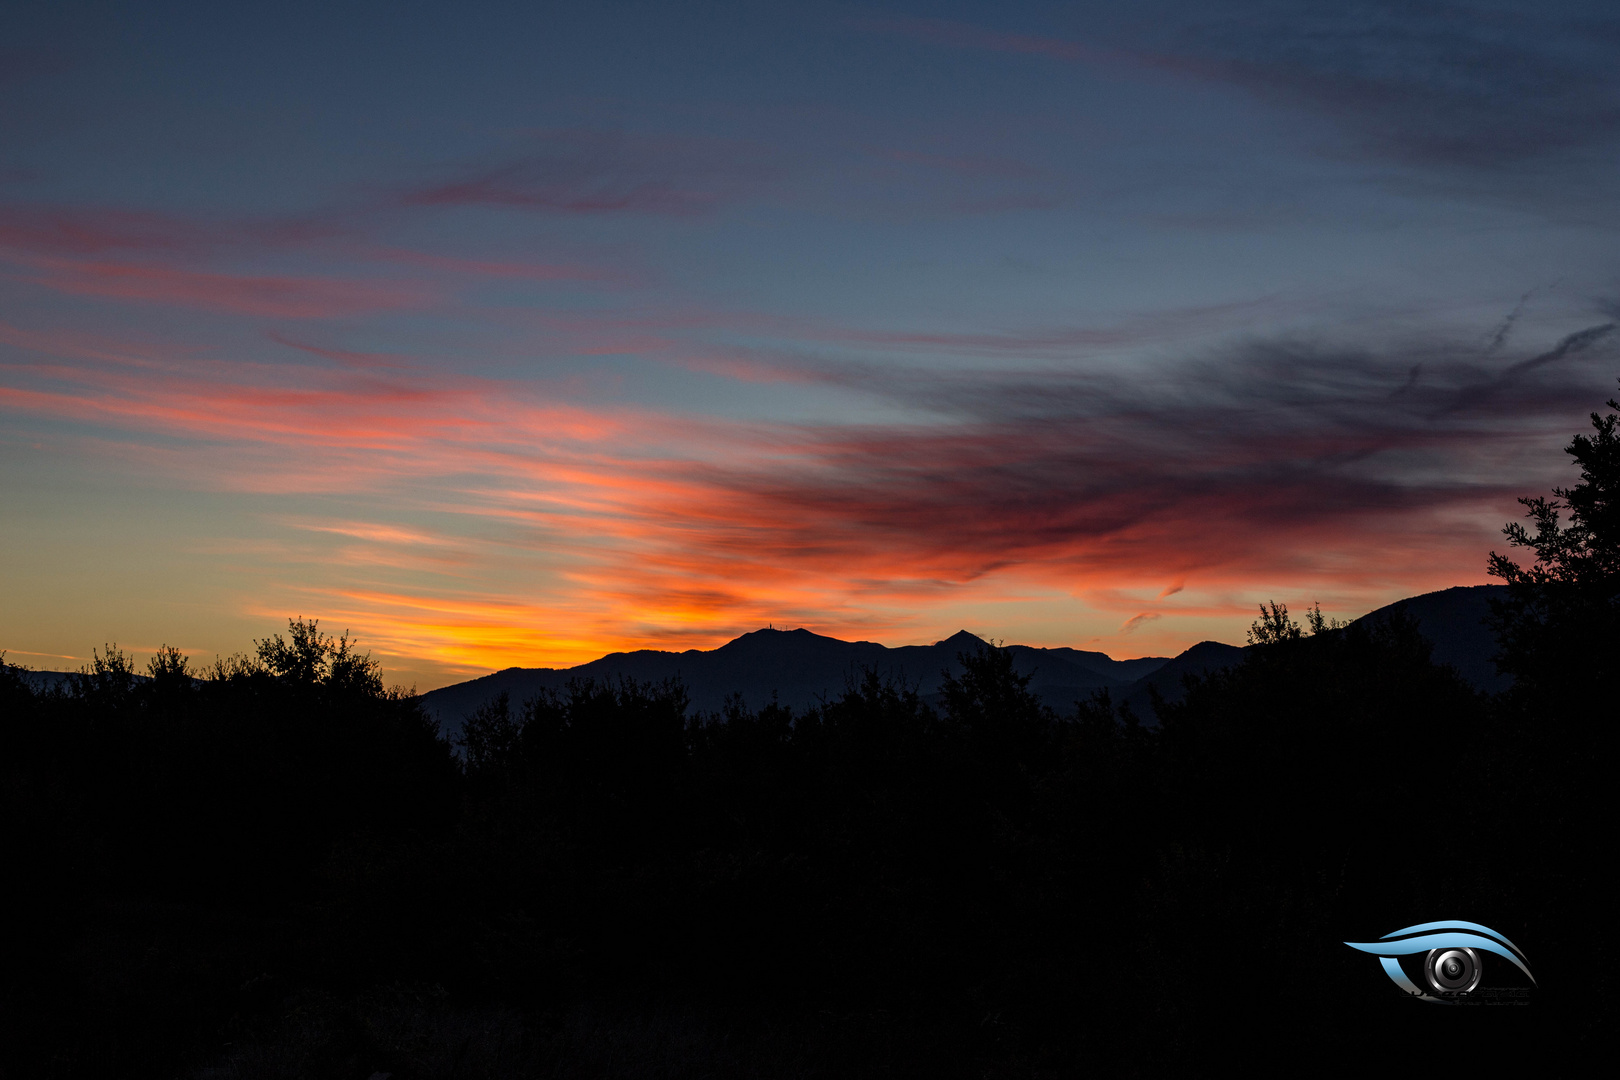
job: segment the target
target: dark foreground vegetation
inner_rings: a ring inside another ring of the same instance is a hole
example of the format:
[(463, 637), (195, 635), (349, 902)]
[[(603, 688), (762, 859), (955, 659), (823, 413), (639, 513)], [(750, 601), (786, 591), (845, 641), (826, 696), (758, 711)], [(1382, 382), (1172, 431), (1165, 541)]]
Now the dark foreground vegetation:
[[(1263, 610), (1243, 665), (1192, 684), (1152, 730), (1102, 697), (1059, 711), (1033, 697), (1000, 649), (971, 656), (936, 708), (872, 676), (810, 713), (736, 702), (720, 716), (690, 716), (680, 686), (582, 685), (528, 703), (497, 701), (469, 720), (459, 753), (441, 740), (412, 697), (383, 689), (375, 663), (305, 622), (201, 673), (166, 650), (142, 677), (112, 648), (61, 692), (34, 693), (14, 669), (0, 669), (0, 793), (9, 918), (0, 963), (0, 1055), (5, 1077), (729, 1077), (1199, 1075), (1265, 1062), (1292, 1073), (1519, 1062), (1538, 1071), (1603, 1050), (1614, 1034), (1613, 865), (1620, 447), (1612, 415), (1571, 446), (1583, 479), (1556, 504), (1530, 501), (1529, 567), (1493, 555), (1492, 570), (1514, 588), (1497, 615), (1511, 691), (1487, 699), (1438, 666), (1410, 624), (1336, 628), (1313, 611), (1302, 628), (1280, 606)], [(1372, 959), (1341, 945), (1440, 917), (1471, 919), (1503, 931), (1527, 951), (1540, 985), (1528, 1006), (1444, 1009), (1404, 1000)]]

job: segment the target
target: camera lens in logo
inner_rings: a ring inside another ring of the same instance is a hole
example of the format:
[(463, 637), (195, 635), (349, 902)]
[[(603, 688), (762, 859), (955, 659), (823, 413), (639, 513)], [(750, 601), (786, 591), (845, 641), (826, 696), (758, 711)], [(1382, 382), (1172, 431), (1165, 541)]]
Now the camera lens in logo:
[[(1386, 974), (1396, 986), (1413, 998), (1432, 1003), (1457, 1003), (1462, 995), (1473, 993), (1481, 982), (1481, 955), (1487, 951), (1509, 962), (1534, 984), (1525, 956), (1512, 942), (1487, 926), (1459, 920), (1421, 923), (1385, 935), (1376, 942), (1345, 942), (1350, 948), (1377, 956)], [(1401, 963), (1401, 957), (1424, 957), (1423, 974), (1415, 981)]]
[(1424, 967), (1426, 978), (1432, 989), (1442, 994), (1468, 993), (1476, 989), (1481, 977), (1481, 966), (1478, 954), (1472, 948), (1448, 948), (1432, 950), (1428, 955)]

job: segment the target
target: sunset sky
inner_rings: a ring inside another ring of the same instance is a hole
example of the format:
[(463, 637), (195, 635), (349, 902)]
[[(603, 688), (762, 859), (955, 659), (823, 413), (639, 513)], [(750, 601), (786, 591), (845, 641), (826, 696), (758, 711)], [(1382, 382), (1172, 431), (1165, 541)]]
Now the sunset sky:
[(356, 635), (393, 681), (426, 689), (507, 666), (569, 666), (621, 648), (709, 648), (766, 624), (901, 646), (965, 629), (1004, 641), (1167, 656), (1205, 638), (1239, 643), (1262, 600), (1351, 618), (1404, 595), (1485, 581), (1486, 556), (1524, 496), (1576, 478), (1560, 449), (1615, 390), (1620, 363), (1620, 10), (1613, 4), (1295, 2), (1226, 4), (22, 4), (0, 4), (0, 645), (11, 663), (72, 670), (108, 641), (144, 657), (164, 641), (207, 663), (305, 616)]

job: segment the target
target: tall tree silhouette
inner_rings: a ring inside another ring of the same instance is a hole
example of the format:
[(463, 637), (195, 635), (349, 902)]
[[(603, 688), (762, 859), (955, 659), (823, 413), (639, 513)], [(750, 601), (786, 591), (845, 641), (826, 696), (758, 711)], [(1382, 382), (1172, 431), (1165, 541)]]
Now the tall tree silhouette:
[[(1620, 415), (1591, 413), (1593, 436), (1577, 434), (1565, 449), (1580, 469), (1581, 482), (1569, 488), (1554, 488), (1552, 500), (1541, 496), (1520, 498), (1534, 531), (1515, 521), (1503, 528), (1511, 546), (1530, 549), (1535, 561), (1526, 567), (1493, 550), (1489, 557), (1489, 573), (1509, 585), (1508, 597), (1493, 604), (1493, 623), (1499, 639), (1498, 668), (1522, 683), (1521, 692), (1576, 708), (1597, 703), (1612, 672), (1620, 636), (1620, 434), (1616, 434)], [(1606, 403), (1610, 409), (1620, 409), (1613, 398)]]
[(1581, 987), (1581, 994), (1557, 1002), (1596, 1032), (1603, 1029), (1596, 1013), (1619, 987), (1615, 944), (1590, 929), (1608, 916), (1610, 892), (1602, 882), (1617, 853), (1615, 819), (1620, 810), (1611, 773), (1617, 741), (1615, 676), (1620, 659), (1620, 414), (1591, 414), (1592, 435), (1576, 434), (1565, 450), (1580, 471), (1580, 483), (1553, 489), (1552, 497), (1522, 497), (1529, 525), (1516, 521), (1503, 528), (1511, 547), (1528, 549), (1535, 561), (1525, 566), (1493, 550), (1488, 571), (1508, 584), (1507, 597), (1493, 603), (1490, 619), (1498, 639), (1497, 666), (1516, 680), (1498, 703), (1488, 782), (1504, 804), (1519, 809), (1501, 823), (1498, 841), (1518, 856), (1510, 871), (1511, 894), (1528, 927), (1538, 931), (1543, 950), (1536, 974), (1554, 986)]

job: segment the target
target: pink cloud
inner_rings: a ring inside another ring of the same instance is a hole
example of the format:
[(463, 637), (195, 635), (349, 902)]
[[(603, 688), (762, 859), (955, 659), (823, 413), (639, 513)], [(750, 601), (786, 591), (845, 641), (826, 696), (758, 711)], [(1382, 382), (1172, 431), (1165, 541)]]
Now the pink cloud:
[(22, 253), (74, 256), (100, 255), (115, 251), (173, 254), (206, 250), (214, 245), (212, 231), (198, 224), (165, 214), (112, 208), (13, 204), (0, 206), (0, 248)]
[(332, 361), (347, 367), (362, 369), (390, 369), (399, 370), (420, 367), (416, 361), (402, 355), (333, 348), (298, 341), (278, 332), (273, 331), (266, 334), (267, 338), (279, 344)]

